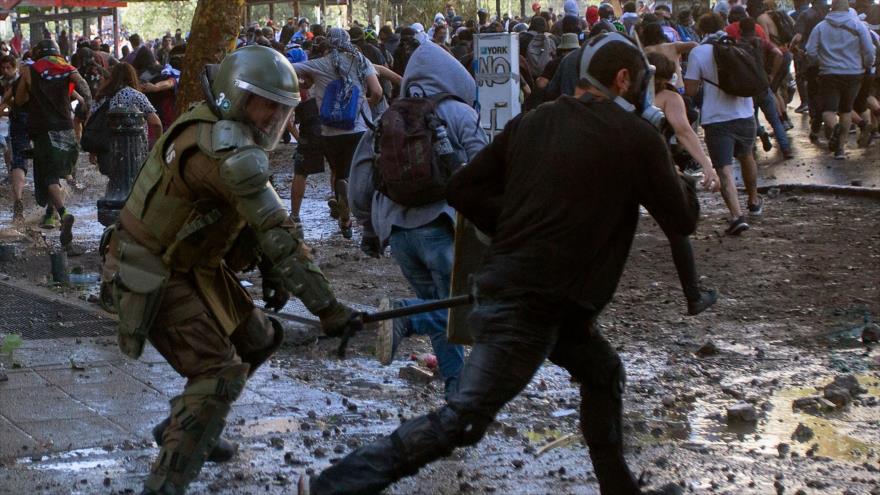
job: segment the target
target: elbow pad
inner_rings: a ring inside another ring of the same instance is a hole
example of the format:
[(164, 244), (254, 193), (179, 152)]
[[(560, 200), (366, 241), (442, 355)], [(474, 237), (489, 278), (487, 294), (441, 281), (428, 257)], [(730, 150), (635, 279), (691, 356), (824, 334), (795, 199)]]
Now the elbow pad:
[(256, 146), (246, 146), (238, 149), (223, 160), (219, 167), (220, 177), (238, 201), (237, 209), (244, 219), (257, 231), (264, 231), (280, 224), (287, 218), (287, 212), (279, 196), (269, 182), (269, 165), (268, 158), (264, 150)]

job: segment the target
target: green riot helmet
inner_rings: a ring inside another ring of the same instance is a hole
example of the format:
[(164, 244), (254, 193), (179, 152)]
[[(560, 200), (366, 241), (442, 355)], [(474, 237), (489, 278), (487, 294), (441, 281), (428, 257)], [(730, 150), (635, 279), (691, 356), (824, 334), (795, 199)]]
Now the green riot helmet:
[(241, 48), (227, 55), (220, 64), (213, 79), (211, 90), (217, 108), (222, 119), (244, 123), (252, 129), (255, 143), (267, 151), (275, 147), (283, 132), (294, 108), (300, 102), (298, 78), (290, 62), (280, 53), (270, 48), (256, 45)]

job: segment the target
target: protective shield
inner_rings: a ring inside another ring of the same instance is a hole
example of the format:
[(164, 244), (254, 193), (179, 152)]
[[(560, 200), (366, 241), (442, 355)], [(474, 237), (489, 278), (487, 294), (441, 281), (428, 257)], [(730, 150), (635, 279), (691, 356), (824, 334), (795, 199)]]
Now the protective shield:
[[(451, 279), (451, 297), (466, 295), (471, 292), (472, 276), (480, 266), (488, 246), (479, 240), (475, 226), (458, 213), (455, 230), (453, 267)], [(467, 318), (472, 306), (459, 306), (450, 309), (447, 326), (448, 342), (452, 344), (470, 345), (474, 342), (467, 323)]]

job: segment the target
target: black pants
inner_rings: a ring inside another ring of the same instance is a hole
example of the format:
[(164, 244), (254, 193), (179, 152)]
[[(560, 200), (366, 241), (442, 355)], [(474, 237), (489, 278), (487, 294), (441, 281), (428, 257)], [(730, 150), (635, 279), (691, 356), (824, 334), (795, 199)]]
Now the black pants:
[(821, 92), (819, 78), (819, 71), (817, 67), (807, 68), (805, 77), (807, 89), (809, 111), (811, 123), (811, 130), (816, 133), (821, 126), (822, 118), (822, 110)]
[(407, 421), (393, 433), (355, 451), (323, 472), (312, 484), (312, 492), (320, 495), (341, 494), (375, 494), (400, 478), (416, 473), (420, 467), (450, 454), (455, 447), (474, 445), (484, 436), (487, 427), (501, 408), (523, 390), (547, 358), (568, 370), (581, 385), (581, 426), (603, 494), (626, 495), (641, 493), (623, 458), (622, 425), (622, 394), (625, 377), (622, 362), (613, 347), (599, 334), (594, 321), (596, 315), (571, 304), (536, 295), (499, 298), (482, 294), (468, 320), (475, 337), (475, 343), (461, 375), (458, 392), (449, 399), (446, 406), (427, 415)]

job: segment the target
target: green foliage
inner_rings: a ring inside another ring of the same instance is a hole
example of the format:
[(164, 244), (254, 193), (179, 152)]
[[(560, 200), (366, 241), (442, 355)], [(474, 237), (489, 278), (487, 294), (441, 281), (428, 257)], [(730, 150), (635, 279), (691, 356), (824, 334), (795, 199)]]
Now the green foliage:
[(2, 345), (0, 345), (0, 354), (4, 354), (11, 358), (15, 350), (19, 348), (23, 343), (21, 336), (16, 334), (7, 334), (2, 340)]
[(130, 2), (126, 8), (121, 9), (121, 21), (127, 30), (129, 34), (138, 33), (145, 39), (161, 38), (167, 31), (172, 33), (179, 28), (185, 33), (189, 31), (196, 6), (198, 0), (183, 0), (179, 1), (151, 2)]

